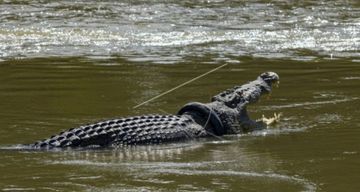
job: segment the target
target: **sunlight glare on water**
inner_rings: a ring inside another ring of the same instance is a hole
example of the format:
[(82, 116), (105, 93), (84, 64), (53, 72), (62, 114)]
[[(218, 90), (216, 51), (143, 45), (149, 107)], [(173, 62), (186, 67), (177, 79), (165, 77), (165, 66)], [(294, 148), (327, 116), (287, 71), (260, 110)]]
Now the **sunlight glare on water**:
[(4, 58), (21, 57), (81, 56), (121, 57), (131, 60), (145, 60), (157, 63), (169, 63), (185, 61), (190, 57), (212, 54), (216, 54), (218, 58), (248, 56), (270, 58), (286, 58), (298, 60), (309, 60), (326, 57), (359, 57), (358, 51), (360, 44), (360, 11), (356, 1), (333, 1), (329, 2), (315, 1), (304, 1), (297, 3), (286, 1), (269, 2), (265, 1), (247, 2), (225, 1), (138, 1), (124, 2), (101, 1), (32, 1), (28, 3), (21, 1), (0, 1), (0, 57)]

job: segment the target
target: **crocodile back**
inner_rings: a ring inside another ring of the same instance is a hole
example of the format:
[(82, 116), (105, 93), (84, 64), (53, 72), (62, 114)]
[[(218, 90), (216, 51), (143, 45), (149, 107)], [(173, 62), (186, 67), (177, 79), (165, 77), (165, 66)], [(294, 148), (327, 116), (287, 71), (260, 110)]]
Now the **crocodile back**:
[(144, 116), (137, 116), (103, 121), (70, 129), (57, 135), (51, 136), (50, 138), (31, 144), (31, 147), (36, 148), (53, 148), (98, 146), (123, 145), (150, 144), (181, 140), (196, 137), (202, 134), (203, 129), (191, 119), (185, 116), (169, 115), (146, 115)]

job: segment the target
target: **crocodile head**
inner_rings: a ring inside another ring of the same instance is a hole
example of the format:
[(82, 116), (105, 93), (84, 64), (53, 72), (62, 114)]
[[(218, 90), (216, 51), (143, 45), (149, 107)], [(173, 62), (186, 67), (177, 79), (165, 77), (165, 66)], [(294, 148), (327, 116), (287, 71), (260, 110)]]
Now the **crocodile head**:
[(246, 109), (247, 105), (255, 103), (259, 100), (261, 96), (265, 94), (269, 94), (272, 90), (272, 86), (279, 84), (279, 76), (274, 72), (266, 72), (259, 75), (257, 79), (246, 84), (229, 89), (217, 95), (212, 98), (212, 102), (207, 104), (210, 108), (216, 112), (221, 120), (225, 130), (224, 133), (239, 133), (252, 130), (257, 128), (261, 125), (260, 121), (259, 123), (250, 119)]
[(257, 79), (246, 84), (229, 89), (224, 91), (217, 95), (212, 98), (212, 102), (218, 101), (231, 108), (235, 108), (242, 109), (245, 105), (257, 102), (263, 94), (267, 94), (271, 92), (272, 85), (279, 83), (279, 76), (274, 72), (267, 72), (260, 74)]
[(246, 109), (248, 104), (256, 103), (262, 95), (270, 93), (273, 85), (279, 83), (279, 76), (273, 72), (264, 72), (257, 79), (246, 84), (226, 90), (217, 95), (212, 98), (212, 102), (204, 104), (197, 102), (187, 103), (178, 113), (180, 115), (186, 114), (191, 116), (196, 122), (204, 127), (210, 133), (217, 135), (240, 133), (266, 127), (262, 122), (257, 122), (250, 119)]

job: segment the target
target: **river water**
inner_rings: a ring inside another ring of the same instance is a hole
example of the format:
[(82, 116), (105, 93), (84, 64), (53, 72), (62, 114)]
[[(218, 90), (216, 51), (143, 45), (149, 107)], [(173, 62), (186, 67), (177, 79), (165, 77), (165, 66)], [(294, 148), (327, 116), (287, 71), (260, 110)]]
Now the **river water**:
[[(221, 0), (173, 1), (158, 0), (148, 1), (16, 1), (0, 0), (0, 190), (5, 191), (349, 191), (358, 191), (360, 187), (360, 113), (359, 109), (360, 103), (360, 5), (358, 1), (225, 1)], [(225, 89), (253, 80), (263, 71), (275, 71), (280, 75), (281, 81), (280, 87), (274, 90), (270, 98), (264, 98), (258, 103), (249, 107), (250, 116), (254, 119), (280, 112), (284, 115), (279, 123), (265, 130), (252, 133), (163, 145), (130, 147), (115, 149), (36, 151), (18, 150), (17, 145), (23, 143), (30, 143), (75, 126), (110, 118), (142, 114), (158, 114), (175, 113), (183, 105), (191, 101), (208, 102), (212, 96)], [(144, 101), (225, 63), (226, 67), (139, 108), (132, 107)]]

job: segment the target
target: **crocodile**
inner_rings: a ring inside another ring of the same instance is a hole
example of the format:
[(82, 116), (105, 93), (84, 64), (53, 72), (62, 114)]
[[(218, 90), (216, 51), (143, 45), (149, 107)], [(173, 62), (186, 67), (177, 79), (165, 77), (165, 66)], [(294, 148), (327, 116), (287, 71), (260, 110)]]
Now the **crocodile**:
[(272, 85), (279, 83), (279, 76), (274, 72), (265, 72), (258, 76), (256, 80), (247, 83), (224, 91), (213, 97), (209, 103), (192, 102), (185, 105), (180, 109), (176, 115), (149, 115), (135, 116), (108, 120), (82, 126), (65, 131), (46, 139), (30, 144), (25, 145), (33, 149), (73, 148), (78, 147), (101, 147), (118, 146), (137, 145), (156, 144), (168, 142), (172, 142), (197, 138), (219, 136), (227, 134), (237, 134), (265, 128), (268, 123), (275, 119), (271, 119), (251, 120), (247, 112), (247, 106), (257, 102), (262, 95), (271, 93)]

